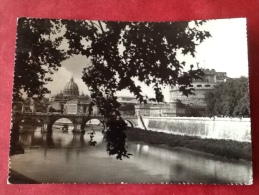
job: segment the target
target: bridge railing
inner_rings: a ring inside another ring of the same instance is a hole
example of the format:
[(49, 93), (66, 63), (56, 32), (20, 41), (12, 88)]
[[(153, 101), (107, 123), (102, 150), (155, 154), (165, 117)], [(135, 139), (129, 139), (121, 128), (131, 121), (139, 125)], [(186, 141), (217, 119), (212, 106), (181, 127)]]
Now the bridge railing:
[[(12, 111), (12, 114), (21, 115), (47, 115), (45, 116), (52, 115), (57, 115), (72, 116), (84, 116), (99, 117), (103, 117), (103, 115), (89, 115), (88, 113), (84, 113), (70, 114), (64, 113), (48, 112), (28, 112)], [(121, 114), (122, 118), (124, 117), (128, 117), (126, 118), (132, 117), (136, 118), (136, 116), (130, 115), (122, 115)]]

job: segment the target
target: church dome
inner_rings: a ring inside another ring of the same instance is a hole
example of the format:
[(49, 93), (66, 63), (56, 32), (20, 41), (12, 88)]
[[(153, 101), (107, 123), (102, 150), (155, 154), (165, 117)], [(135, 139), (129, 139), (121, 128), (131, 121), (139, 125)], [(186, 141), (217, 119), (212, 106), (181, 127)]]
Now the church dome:
[(72, 77), (70, 81), (70, 82), (66, 84), (63, 91), (63, 95), (66, 96), (77, 96), (79, 95), (79, 91), (78, 86), (74, 81)]

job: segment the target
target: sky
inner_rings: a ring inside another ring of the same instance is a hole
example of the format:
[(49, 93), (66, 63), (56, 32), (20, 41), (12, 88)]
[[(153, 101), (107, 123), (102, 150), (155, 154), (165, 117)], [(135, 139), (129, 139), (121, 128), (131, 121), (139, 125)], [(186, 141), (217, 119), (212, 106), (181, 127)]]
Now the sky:
[[(200, 68), (214, 69), (218, 72), (227, 72), (227, 76), (234, 78), (237, 78), (241, 76), (248, 76), (248, 66), (247, 43), (246, 22), (246, 18), (237, 18), (233, 19), (227, 19), (209, 20), (199, 29), (209, 31), (212, 36), (199, 45), (196, 49), (195, 59), (189, 55), (184, 56), (180, 55), (177, 56), (178, 60), (187, 62), (188, 66), (185, 68), (189, 68), (189, 64), (195, 64), (198, 62)], [(72, 76), (79, 87), (79, 93), (89, 94), (88, 90), (81, 78), (83, 74), (82, 73), (83, 68), (88, 66), (91, 61), (84, 56), (76, 55), (62, 62), (62, 66), (52, 77), (54, 81), (46, 85), (51, 92), (51, 96), (59, 93), (70, 80)], [(141, 84), (143, 93), (150, 97), (154, 96), (153, 89)], [(169, 91), (169, 87), (167, 87), (163, 90), (165, 101), (169, 101), (170, 97)], [(118, 92), (117, 95), (126, 96), (134, 96), (129, 91), (123, 90), (122, 92)]]

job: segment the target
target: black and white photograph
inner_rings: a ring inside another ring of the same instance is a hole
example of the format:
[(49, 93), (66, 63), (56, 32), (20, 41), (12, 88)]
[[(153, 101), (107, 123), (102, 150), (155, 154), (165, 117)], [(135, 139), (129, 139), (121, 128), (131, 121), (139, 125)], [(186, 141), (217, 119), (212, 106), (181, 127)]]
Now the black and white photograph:
[(17, 27), (11, 123), (10, 129), (9, 172), (8, 184), (101, 184), (208, 184), (249, 185), (253, 184), (249, 82), (249, 68), (247, 42), (247, 22), (245, 18), (214, 19), (210, 20), (149, 22), (143, 21), (108, 21), (29, 18), (17, 18)]

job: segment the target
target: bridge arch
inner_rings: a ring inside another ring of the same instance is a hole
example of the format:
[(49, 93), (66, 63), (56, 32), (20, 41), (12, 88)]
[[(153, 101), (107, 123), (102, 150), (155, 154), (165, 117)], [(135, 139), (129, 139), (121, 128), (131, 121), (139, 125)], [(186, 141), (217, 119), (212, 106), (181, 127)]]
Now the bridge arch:
[[(100, 131), (105, 131), (106, 129), (106, 125), (105, 121), (98, 118), (90, 118), (86, 120), (84, 124), (84, 130), (87, 126), (88, 125), (93, 125), (93, 124), (98, 126), (102, 125), (104, 127), (100, 129), (102, 130)], [(97, 120), (99, 122), (97, 125)]]
[(21, 126), (26, 124), (25, 122), (23, 125), (23, 123), (25, 119), (31, 121), (29, 120), (33, 121), (35, 118), (35, 122), (38, 122), (39, 124), (34, 124), (38, 126), (39, 125), (42, 127), (44, 123), (42, 118), (41, 117), (29, 114), (21, 115), (13, 114), (11, 120), (11, 142), (15, 142), (19, 141), (19, 138), (23, 128)]
[[(65, 132), (69, 131), (70, 129), (71, 131), (75, 129), (75, 120), (74, 122), (73, 118), (63, 116), (61, 117), (56, 117), (52, 122), (51, 127), (53, 131), (53, 126), (55, 125), (60, 126), (61, 130)], [(69, 128), (70, 127), (72, 128)]]

